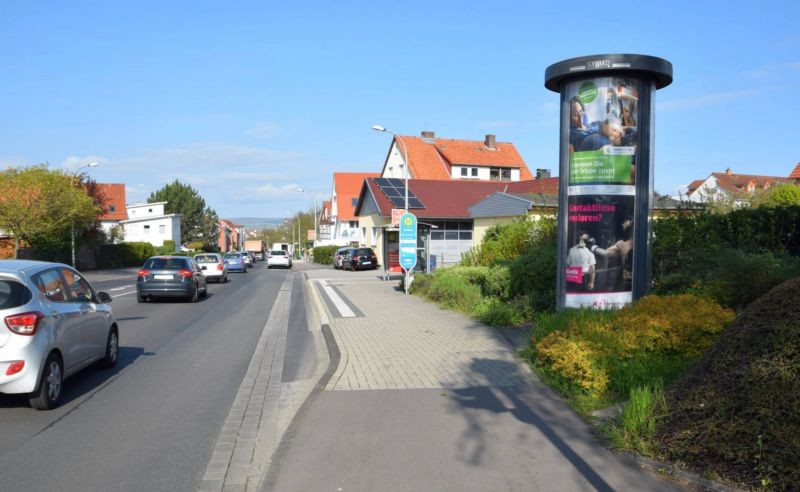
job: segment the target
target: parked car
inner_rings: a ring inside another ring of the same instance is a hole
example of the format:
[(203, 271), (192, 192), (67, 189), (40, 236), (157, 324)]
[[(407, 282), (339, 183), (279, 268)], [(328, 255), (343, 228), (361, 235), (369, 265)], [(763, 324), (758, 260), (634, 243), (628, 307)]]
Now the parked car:
[(5, 326), (0, 331), (0, 394), (29, 394), (30, 405), (37, 410), (52, 409), (58, 405), (64, 379), (97, 361), (104, 368), (114, 367), (118, 361), (119, 333), (117, 322), (110, 306), (111, 298), (106, 292), (97, 292), (77, 270), (63, 264), (24, 260), (0, 260), (0, 318)]
[(207, 283), (200, 267), (194, 259), (181, 256), (156, 256), (148, 259), (138, 273), (137, 278), (137, 301), (143, 304), (147, 299), (162, 298), (184, 298), (193, 302), (197, 302), (198, 298), (207, 296)]
[(232, 253), (227, 253), (223, 256), (223, 260), (227, 262), (228, 270), (232, 272), (237, 271), (247, 273), (247, 265), (244, 258), (242, 254), (238, 252), (230, 252)]
[(221, 254), (217, 253), (203, 253), (195, 256), (194, 259), (197, 262), (201, 269), (202, 274), (206, 277), (206, 280), (213, 280), (219, 283), (226, 283), (228, 279), (227, 278), (228, 267)]
[(355, 248), (349, 247), (341, 247), (336, 250), (333, 255), (333, 261), (332, 261), (334, 269), (343, 269), (343, 262), (344, 258), (349, 256), (349, 251)]
[(378, 269), (378, 264), (377, 257), (372, 249), (373, 248), (354, 248), (343, 260), (343, 264), (351, 271), (367, 269)]
[(275, 250), (269, 252), (267, 260), (267, 269), (274, 267), (292, 268), (292, 260), (286, 251), (282, 250)]

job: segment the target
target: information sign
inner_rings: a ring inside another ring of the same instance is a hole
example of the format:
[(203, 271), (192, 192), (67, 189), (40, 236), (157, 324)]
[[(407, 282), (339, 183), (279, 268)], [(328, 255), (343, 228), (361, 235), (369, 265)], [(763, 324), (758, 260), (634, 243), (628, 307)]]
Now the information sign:
[(400, 229), (399, 244), (400, 254), (399, 256), (400, 266), (406, 270), (411, 270), (416, 266), (417, 260), (417, 219), (415, 215), (411, 213), (404, 213), (400, 219)]

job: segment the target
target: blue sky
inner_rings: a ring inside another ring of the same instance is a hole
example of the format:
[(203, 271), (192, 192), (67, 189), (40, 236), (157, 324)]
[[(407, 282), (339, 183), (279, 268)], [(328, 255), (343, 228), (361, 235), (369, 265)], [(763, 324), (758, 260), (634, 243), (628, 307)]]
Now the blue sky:
[(176, 178), (195, 187), (221, 217), (281, 217), (330, 198), (333, 171), (380, 172), (391, 138), (370, 129), (376, 123), (406, 136), (432, 129), (438, 137), (481, 140), (487, 132), (515, 145), (531, 169), (546, 168), (558, 171), (558, 95), (543, 88), (545, 68), (570, 57), (604, 53), (642, 53), (672, 61), (675, 81), (656, 95), (655, 189), (671, 195), (693, 180), (730, 167), (736, 173), (787, 176), (800, 160), (794, 117), (800, 116), (800, 1), (589, 2), (457, 1), (316, 2), (98, 1), (47, 2), (5, 0), (0, 5), (0, 167), (48, 163), (71, 170), (93, 161), (102, 163), (90, 172), (97, 181), (125, 183), (129, 202), (144, 201), (149, 194)]

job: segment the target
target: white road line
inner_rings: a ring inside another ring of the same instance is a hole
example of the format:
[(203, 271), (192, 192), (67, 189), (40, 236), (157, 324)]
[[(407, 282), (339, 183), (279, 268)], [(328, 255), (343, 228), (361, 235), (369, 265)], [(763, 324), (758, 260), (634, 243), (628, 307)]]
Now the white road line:
[(130, 287), (136, 287), (133, 285), (130, 285), (126, 286), (114, 288), (109, 289), (110, 292), (118, 291), (126, 289)]
[(356, 315), (336, 292), (333, 288), (327, 285), (327, 281), (320, 281), (320, 284), (328, 297), (334, 305), (339, 312), (342, 317), (356, 317)]

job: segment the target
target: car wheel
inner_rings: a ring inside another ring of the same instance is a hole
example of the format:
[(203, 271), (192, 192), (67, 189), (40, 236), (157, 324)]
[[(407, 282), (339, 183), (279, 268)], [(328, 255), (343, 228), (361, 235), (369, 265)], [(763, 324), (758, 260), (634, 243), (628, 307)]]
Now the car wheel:
[(225, 274), (222, 280), (222, 283), (227, 283), (228, 281), (227, 274)]
[(119, 345), (119, 337), (117, 327), (112, 327), (107, 340), (105, 356), (99, 363), (102, 368), (113, 368), (116, 364), (118, 359)]
[(146, 302), (146, 301), (145, 297), (141, 296), (142, 295), (137, 294), (137, 301), (138, 303), (142, 303)]
[(195, 286), (194, 292), (190, 298), (190, 302), (195, 303), (198, 301), (198, 293), (199, 287), (197, 286)]
[(204, 298), (207, 297), (207, 283), (205, 283), (203, 288), (201, 296), (202, 297)]
[(37, 410), (49, 410), (56, 407), (61, 392), (63, 380), (63, 368), (59, 356), (53, 351), (46, 360), (40, 379), (38, 387), (29, 400), (32, 407)]

